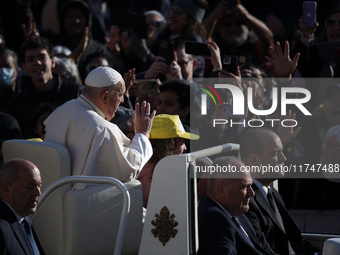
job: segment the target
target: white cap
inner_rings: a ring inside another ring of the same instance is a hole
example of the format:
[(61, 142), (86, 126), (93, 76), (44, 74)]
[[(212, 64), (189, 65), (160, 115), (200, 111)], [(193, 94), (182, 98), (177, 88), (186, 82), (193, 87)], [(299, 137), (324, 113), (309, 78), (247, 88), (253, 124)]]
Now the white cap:
[(85, 85), (92, 87), (106, 87), (117, 84), (118, 82), (122, 80), (122, 77), (120, 73), (110, 67), (98, 67), (94, 69), (87, 75), (87, 76), (85, 80)]

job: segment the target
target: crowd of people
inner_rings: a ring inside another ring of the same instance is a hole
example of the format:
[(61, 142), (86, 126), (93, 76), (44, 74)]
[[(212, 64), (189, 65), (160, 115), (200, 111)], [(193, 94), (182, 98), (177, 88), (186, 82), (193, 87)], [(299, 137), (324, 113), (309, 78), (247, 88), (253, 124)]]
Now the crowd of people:
[[(73, 174), (111, 176), (123, 181), (139, 178), (143, 186), (144, 204), (146, 208), (154, 167), (165, 156), (184, 153), (225, 143), (241, 143), (240, 154), (217, 159), (218, 164), (229, 164), (237, 166), (290, 165), (298, 166), (321, 165), (325, 173), (317, 178), (312, 174), (306, 178), (290, 178), (247, 175), (230, 178), (218, 176), (211, 180), (199, 175), (200, 225), (207, 232), (200, 237), (202, 255), (210, 251), (235, 250), (237, 254), (299, 254), (316, 249), (304, 242), (296, 225), (285, 209), (340, 209), (340, 205), (334, 202), (339, 183), (337, 172), (340, 162), (340, 82), (336, 81), (340, 74), (340, 2), (335, 0), (328, 2), (317, 1), (316, 19), (313, 26), (307, 26), (303, 13), (303, 1), (254, 1), (246, 0), (226, 1), (221, 0), (103, 1), (77, 0), (23, 0), (11, 2), (7, 8), (0, 9), (0, 142), (10, 139), (39, 139), (64, 145), (70, 152)], [(232, 83), (253, 106), (245, 106), (245, 116), (232, 115), (233, 106), (238, 98), (226, 90), (218, 90), (221, 104), (217, 104), (207, 88), (213, 88), (203, 78), (213, 79), (213, 83)], [(243, 210), (237, 212), (230, 203), (232, 187), (244, 184)], [(248, 237), (240, 242), (233, 220), (236, 215)], [(230, 123), (266, 123), (261, 127), (234, 125), (216, 125), (215, 119)], [(218, 247), (218, 235), (229, 240), (233, 246)], [(277, 204), (271, 207), (267, 194), (272, 190)], [(188, 42), (198, 43), (195, 54), (188, 49)], [(310, 92), (311, 97), (306, 101), (297, 88)], [(279, 180), (280, 194), (271, 187), (274, 180)], [(284, 95), (291, 104), (285, 108), (280, 100)], [(232, 58), (238, 61), (234, 69), (229, 69)], [(86, 189), (86, 184), (76, 184), (77, 189)], [(279, 98), (278, 108), (272, 111), (273, 105)], [(211, 228), (221, 229), (212, 236)], [(211, 214), (217, 214), (210, 226)], [(171, 126), (177, 131), (171, 136)], [(0, 198), (16, 211), (13, 205)]]

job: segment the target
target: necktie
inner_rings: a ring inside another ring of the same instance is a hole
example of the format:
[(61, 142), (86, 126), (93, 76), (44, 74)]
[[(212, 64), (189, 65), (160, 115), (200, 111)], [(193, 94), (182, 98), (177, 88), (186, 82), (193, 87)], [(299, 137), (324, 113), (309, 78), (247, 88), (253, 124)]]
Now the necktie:
[(275, 214), (277, 214), (276, 209), (275, 202), (272, 191), (271, 189), (268, 189), (267, 198), (270, 206)]
[[(285, 229), (283, 221), (279, 211), (275, 203), (274, 196), (273, 198), (273, 193), (271, 189), (268, 189), (267, 198), (271, 208), (276, 216), (277, 219), (280, 224), (280, 225), (284, 232), (285, 232)], [(289, 254), (295, 254), (291, 246), (290, 242), (288, 242)]]
[(25, 218), (22, 222), (23, 225), (26, 233), (26, 235), (28, 239), (34, 254), (35, 255), (40, 255), (40, 253), (36, 243), (33, 236), (31, 227), (27, 220)]

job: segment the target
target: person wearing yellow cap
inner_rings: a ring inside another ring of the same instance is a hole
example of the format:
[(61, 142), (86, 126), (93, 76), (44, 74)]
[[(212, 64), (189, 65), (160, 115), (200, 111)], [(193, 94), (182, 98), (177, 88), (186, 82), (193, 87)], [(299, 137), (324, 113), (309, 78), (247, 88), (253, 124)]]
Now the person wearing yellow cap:
[(153, 172), (156, 165), (161, 159), (167, 156), (172, 155), (178, 155), (184, 153), (186, 149), (185, 141), (186, 139), (195, 140), (199, 139), (200, 136), (186, 132), (182, 124), (178, 115), (160, 114), (155, 116), (150, 133), (149, 138), (154, 152), (150, 160), (146, 164), (139, 175), (137, 179), (141, 182), (142, 186), (143, 194), (143, 207), (147, 208), (148, 199), (150, 190)]
[[(72, 166), (72, 175), (100, 176), (107, 176), (112, 177), (124, 182), (135, 179), (139, 172), (150, 158), (153, 152), (149, 137), (153, 119), (156, 112), (150, 113), (150, 104), (144, 101), (140, 104), (136, 104), (135, 111), (135, 135), (132, 140), (128, 139), (118, 127), (110, 121), (114, 116), (119, 104), (124, 101), (123, 97), (125, 90), (125, 83), (121, 75), (115, 70), (109, 67), (98, 67), (90, 72), (85, 80), (85, 87), (83, 93), (77, 99), (69, 101), (55, 110), (44, 122), (46, 131), (44, 141), (61, 144), (69, 150)], [(79, 183), (73, 187), (80, 190), (85, 188), (87, 184)]]

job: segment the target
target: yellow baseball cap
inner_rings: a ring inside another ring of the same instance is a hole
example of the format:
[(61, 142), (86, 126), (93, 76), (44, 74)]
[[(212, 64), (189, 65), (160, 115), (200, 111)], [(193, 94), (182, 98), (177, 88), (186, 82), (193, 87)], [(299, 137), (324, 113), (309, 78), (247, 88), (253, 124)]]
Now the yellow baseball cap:
[(165, 139), (174, 138), (178, 137), (192, 140), (196, 140), (199, 139), (199, 135), (189, 133), (185, 131), (183, 126), (180, 120), (178, 115), (161, 114), (157, 115), (156, 115), (153, 121), (152, 127), (151, 129), (149, 138), (152, 139)]

